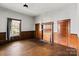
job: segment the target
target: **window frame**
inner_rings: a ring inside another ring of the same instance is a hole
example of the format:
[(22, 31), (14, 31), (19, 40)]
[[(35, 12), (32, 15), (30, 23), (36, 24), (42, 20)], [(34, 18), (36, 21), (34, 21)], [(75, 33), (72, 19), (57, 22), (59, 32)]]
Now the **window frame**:
[(19, 26), (20, 30), (19, 28), (20, 33), (19, 36), (21, 36), (21, 20), (20, 19), (8, 18), (7, 19), (7, 40), (10, 40), (11, 37), (10, 36), (11, 24), (12, 20), (20, 21), (20, 28)]

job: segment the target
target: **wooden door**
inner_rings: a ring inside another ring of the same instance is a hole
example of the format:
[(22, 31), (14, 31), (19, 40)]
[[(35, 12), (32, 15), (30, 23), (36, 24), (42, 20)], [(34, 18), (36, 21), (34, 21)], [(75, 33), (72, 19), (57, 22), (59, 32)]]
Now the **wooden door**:
[(65, 19), (63, 20), (59, 20), (58, 23), (58, 43), (65, 46), (68, 46), (69, 42), (68, 43), (68, 38), (70, 34), (70, 19)]
[(62, 20), (58, 21), (58, 27), (59, 35), (62, 37), (67, 37), (70, 33), (70, 19), (65, 19), (67, 20)]
[(36, 39), (40, 39), (40, 24), (35, 24), (35, 35)]

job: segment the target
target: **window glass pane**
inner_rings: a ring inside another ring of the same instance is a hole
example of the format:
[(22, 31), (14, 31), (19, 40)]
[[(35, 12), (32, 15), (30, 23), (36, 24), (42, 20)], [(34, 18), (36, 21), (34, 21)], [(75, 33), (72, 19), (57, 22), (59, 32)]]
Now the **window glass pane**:
[(20, 34), (20, 21), (12, 20), (10, 33), (10, 36), (19, 36)]

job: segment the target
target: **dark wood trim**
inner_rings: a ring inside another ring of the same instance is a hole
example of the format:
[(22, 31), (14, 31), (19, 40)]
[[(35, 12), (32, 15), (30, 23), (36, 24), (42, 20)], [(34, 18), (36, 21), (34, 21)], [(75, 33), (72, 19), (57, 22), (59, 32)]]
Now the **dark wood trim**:
[(7, 20), (8, 19), (14, 20), (21, 21), (20, 19), (10, 18), (8, 16)]
[(6, 40), (6, 32), (0, 32), (0, 42), (2, 40)]
[(44, 22), (46, 23), (42, 23), (42, 25), (49, 24), (53, 24), (55, 22)]
[(0, 44), (4, 44), (2, 43), (6, 42), (6, 32), (0, 32)]
[(58, 22), (69, 21), (71, 21), (71, 19), (65, 19), (61, 20), (58, 20)]
[[(20, 40), (24, 40), (31, 39), (35, 38), (35, 31), (21, 31), (21, 35), (19, 39)], [(17, 36), (12, 38), (14, 38), (14, 40), (6, 40), (6, 32), (0, 32), (0, 44), (3, 44), (7, 42), (10, 42), (18, 40), (18, 37)]]
[(21, 34), (21, 40), (26, 39), (31, 39), (35, 38), (35, 31), (22, 31)]
[(42, 34), (42, 41), (43, 39), (43, 24), (41, 24)]

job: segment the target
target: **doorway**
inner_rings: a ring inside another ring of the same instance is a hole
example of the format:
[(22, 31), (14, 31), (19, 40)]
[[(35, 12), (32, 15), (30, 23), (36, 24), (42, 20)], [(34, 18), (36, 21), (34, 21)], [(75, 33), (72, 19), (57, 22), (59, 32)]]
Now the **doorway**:
[(42, 37), (43, 41), (48, 43), (53, 44), (54, 42), (54, 32), (53, 28), (54, 30), (53, 24), (54, 26), (54, 22), (48, 22), (46, 23), (42, 23), (41, 28), (42, 26)]
[(58, 21), (58, 32), (60, 37), (68, 37), (68, 36), (70, 33), (70, 19), (64, 19), (66, 20), (62, 20)]
[(69, 39), (68, 39), (70, 35), (70, 19), (66, 19), (62, 20), (59, 20), (58, 23), (58, 36), (59, 40), (58, 38), (58, 43), (62, 45), (67, 46), (69, 45)]

